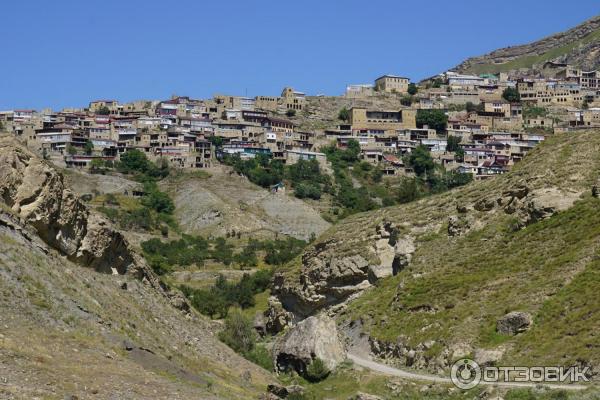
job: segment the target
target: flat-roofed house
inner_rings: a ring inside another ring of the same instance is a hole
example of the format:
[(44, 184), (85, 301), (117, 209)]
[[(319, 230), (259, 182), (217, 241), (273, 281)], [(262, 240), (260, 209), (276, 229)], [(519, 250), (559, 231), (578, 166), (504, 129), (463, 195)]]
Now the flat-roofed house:
[(409, 78), (393, 75), (383, 75), (375, 80), (375, 90), (380, 91), (392, 93), (407, 93), (410, 80)]

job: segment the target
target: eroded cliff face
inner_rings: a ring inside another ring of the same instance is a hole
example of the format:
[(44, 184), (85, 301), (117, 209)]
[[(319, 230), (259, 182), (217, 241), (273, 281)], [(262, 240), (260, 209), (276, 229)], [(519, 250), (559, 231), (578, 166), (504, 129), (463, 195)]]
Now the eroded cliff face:
[(46, 244), (62, 253), (72, 261), (104, 273), (131, 274), (144, 281), (171, 298), (173, 303), (181, 308), (188, 309), (187, 305), (179, 295), (168, 293), (143, 258), (132, 249), (126, 238), (103, 217), (90, 211), (64, 183), (63, 176), (45, 161), (39, 158), (10, 136), (0, 137), (0, 197), (5, 206), (12, 215), (20, 219), (22, 223), (33, 228), (39, 236)]
[(353, 298), (383, 278), (394, 275), (408, 265), (415, 249), (412, 235), (400, 234), (398, 229), (393, 223), (382, 221), (368, 236), (368, 231), (363, 233), (367, 238), (368, 246), (355, 248), (347, 253), (339, 247), (343, 240), (330, 239), (320, 242), (306, 250), (302, 257), (302, 268), (297, 281), (282, 273), (275, 275), (273, 291), (279, 298), (286, 309), (301, 317), (307, 316), (322, 308), (339, 305)]

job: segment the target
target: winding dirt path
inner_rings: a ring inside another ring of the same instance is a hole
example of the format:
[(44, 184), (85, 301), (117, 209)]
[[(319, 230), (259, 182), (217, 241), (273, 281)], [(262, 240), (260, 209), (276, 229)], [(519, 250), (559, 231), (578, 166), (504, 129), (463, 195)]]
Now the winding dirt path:
[[(355, 354), (348, 353), (347, 357), (358, 365), (376, 372), (398, 377), (409, 380), (425, 381), (439, 383), (452, 384), (452, 379), (433, 375), (412, 372), (392, 367), (388, 365), (377, 362)], [(478, 385), (518, 388), (534, 388), (540, 385), (536, 383), (520, 382), (489, 382), (481, 381)], [(544, 384), (543, 386), (551, 389), (574, 390), (583, 390), (589, 387), (584, 385), (570, 384)]]

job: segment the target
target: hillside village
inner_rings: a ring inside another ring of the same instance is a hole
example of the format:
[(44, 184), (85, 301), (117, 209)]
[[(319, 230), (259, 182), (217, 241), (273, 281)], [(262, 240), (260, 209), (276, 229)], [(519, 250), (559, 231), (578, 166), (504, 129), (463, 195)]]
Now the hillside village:
[[(435, 161), (447, 169), (470, 174), (477, 180), (505, 172), (548, 135), (600, 126), (600, 72), (582, 70), (566, 64), (547, 62), (542, 71), (534, 76), (499, 74), (467, 75), (449, 71), (415, 84), (409, 78), (393, 75), (383, 75), (370, 84), (351, 84), (341, 97), (310, 96), (288, 87), (284, 88), (280, 97), (268, 96), (247, 97), (216, 95), (211, 99), (193, 99), (182, 95), (159, 101), (136, 101), (122, 104), (115, 100), (94, 100), (85, 108), (60, 110), (13, 110), (0, 112), (0, 122), (5, 129), (24, 139), (41, 154), (64, 162), (67, 167), (111, 166), (124, 152), (133, 149), (141, 150), (151, 159), (165, 159), (174, 168), (203, 169), (212, 167), (225, 157), (237, 155), (244, 160), (262, 154), (289, 165), (300, 159), (314, 159), (325, 166), (326, 156), (320, 149), (332, 143), (343, 150), (353, 138), (359, 143), (362, 159), (380, 167), (384, 176), (411, 176), (413, 172), (403, 157), (419, 146), (425, 146)], [(314, 120), (321, 120), (317, 129)]]
[[(284, 87), (279, 95), (193, 97), (191, 92), (162, 99), (97, 99), (70, 109), (0, 109), (0, 399), (176, 399), (347, 400), (420, 399), (437, 400), (600, 400), (600, 308), (597, 301), (600, 282), (600, 22), (600, 15), (574, 28), (528, 44), (499, 49), (422, 80), (404, 76), (401, 67), (367, 82), (342, 82), (339, 95), (305, 93), (303, 87)], [(564, 367), (576, 372), (572, 379), (559, 380)]]

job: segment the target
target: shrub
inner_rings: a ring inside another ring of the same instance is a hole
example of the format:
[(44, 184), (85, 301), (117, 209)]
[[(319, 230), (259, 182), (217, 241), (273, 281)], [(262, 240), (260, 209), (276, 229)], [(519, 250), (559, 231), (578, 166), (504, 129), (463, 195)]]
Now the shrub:
[(317, 200), (321, 198), (321, 189), (316, 184), (303, 182), (295, 185), (294, 191), (295, 197), (302, 199), (305, 198), (309, 198)]
[(329, 375), (330, 371), (325, 364), (321, 359), (317, 357), (309, 364), (307, 368), (305, 373), (306, 379), (312, 382), (318, 382), (324, 379)]
[(255, 346), (256, 334), (251, 322), (241, 311), (236, 309), (229, 313), (226, 319), (224, 329), (219, 334), (219, 339), (237, 352), (244, 354), (251, 352)]
[(294, 117), (296, 114), (296, 110), (292, 109), (288, 109), (286, 112), (286, 116), (290, 117)]
[(268, 350), (264, 345), (257, 344), (254, 349), (244, 354), (245, 358), (254, 363), (269, 371), (273, 371), (274, 367), (272, 356)]
[(338, 119), (344, 121), (349, 121), (350, 117), (350, 115), (349, 110), (345, 107), (344, 107), (339, 111), (338, 115)]

